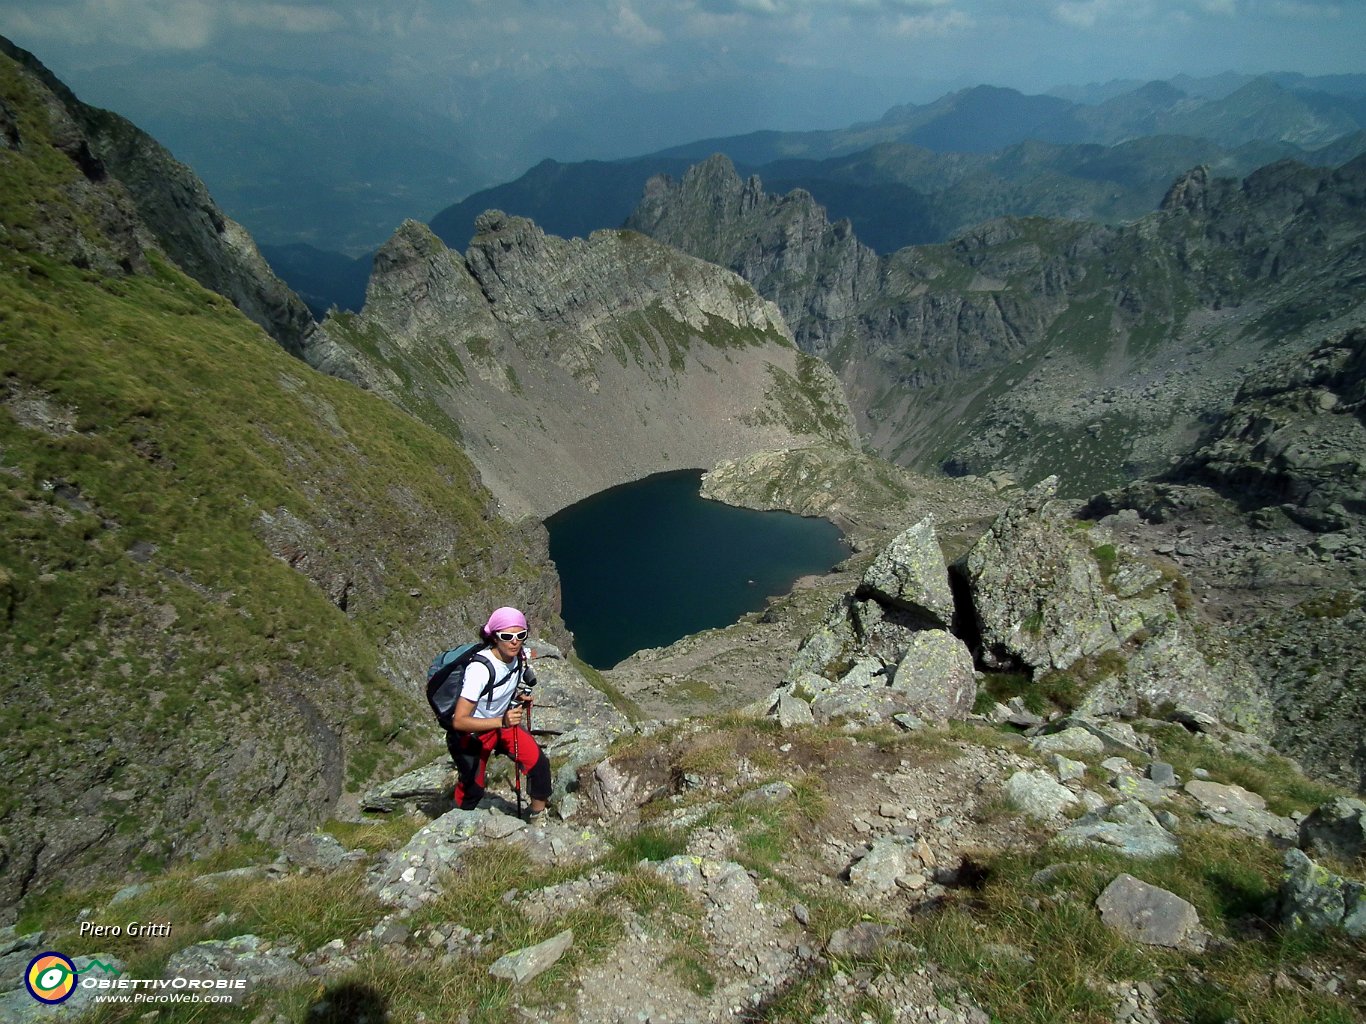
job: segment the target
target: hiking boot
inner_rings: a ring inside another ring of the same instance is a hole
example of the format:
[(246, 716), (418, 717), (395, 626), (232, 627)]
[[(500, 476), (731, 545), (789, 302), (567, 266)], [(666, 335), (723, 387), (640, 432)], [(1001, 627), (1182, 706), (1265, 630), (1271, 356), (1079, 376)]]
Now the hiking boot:
[(549, 818), (548, 809), (540, 809), (542, 810), (529, 812), (526, 819), (528, 825), (534, 827), (544, 827), (548, 822)]

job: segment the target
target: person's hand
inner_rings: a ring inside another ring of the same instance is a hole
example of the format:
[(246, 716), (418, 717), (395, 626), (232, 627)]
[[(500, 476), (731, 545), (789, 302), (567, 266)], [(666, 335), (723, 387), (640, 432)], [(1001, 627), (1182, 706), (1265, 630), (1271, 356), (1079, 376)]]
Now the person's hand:
[(514, 704), (509, 706), (503, 717), (503, 723), (505, 727), (514, 727), (519, 725), (523, 722), (524, 711), (521, 705)]

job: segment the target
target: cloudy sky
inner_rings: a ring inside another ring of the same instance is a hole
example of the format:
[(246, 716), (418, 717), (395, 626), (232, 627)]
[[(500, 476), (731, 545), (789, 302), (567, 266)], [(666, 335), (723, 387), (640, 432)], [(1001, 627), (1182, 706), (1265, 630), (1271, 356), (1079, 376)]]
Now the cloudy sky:
[[(1223, 72), (1299, 71), (1310, 75), (1366, 72), (1366, 0), (513, 0), (294, 0), (0, 0), (0, 32), (36, 54), (86, 100), (127, 115), (196, 167), (214, 189), (240, 196), (288, 171), (271, 163), (298, 164), (290, 142), (305, 137), (320, 161), (341, 161), (352, 178), (375, 176), (382, 154), (404, 149), (418, 178), (440, 164), (451, 201), (476, 188), (515, 176), (540, 159), (620, 158), (695, 139), (767, 128), (835, 127), (874, 118), (896, 103), (929, 101), (955, 88), (987, 82), (1039, 93), (1061, 85)], [(362, 160), (341, 143), (367, 139), (375, 156)], [(237, 182), (227, 157), (239, 160)]]

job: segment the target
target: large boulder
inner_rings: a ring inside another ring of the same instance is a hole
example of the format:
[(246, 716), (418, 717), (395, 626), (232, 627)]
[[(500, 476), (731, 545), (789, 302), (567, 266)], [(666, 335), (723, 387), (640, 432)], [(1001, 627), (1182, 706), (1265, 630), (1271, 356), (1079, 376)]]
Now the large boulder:
[(1174, 838), (1156, 819), (1147, 806), (1136, 800), (1130, 800), (1085, 816), (1060, 834), (1059, 841), (1065, 845), (1091, 846), (1136, 858), (1152, 858), (1179, 854), (1179, 846)]
[(1279, 891), (1277, 908), (1280, 921), (1291, 927), (1320, 931), (1340, 927), (1355, 938), (1366, 938), (1366, 885), (1334, 874), (1317, 864), (1299, 849), (1293, 848), (1285, 853), (1285, 871)]
[(932, 518), (926, 518), (898, 536), (880, 553), (862, 577), (860, 594), (874, 597), (881, 604), (903, 610), (923, 619), (926, 625), (946, 630), (954, 625), (954, 604), (946, 563), (937, 540)]
[(1283, 844), (1294, 843), (1298, 837), (1298, 828), (1292, 820), (1268, 811), (1265, 799), (1258, 794), (1236, 785), (1200, 780), (1194, 780), (1185, 784), (1184, 791), (1196, 800), (1203, 816), (1219, 824), (1246, 832), (1256, 837)]
[(1299, 830), (1299, 846), (1317, 857), (1330, 856), (1348, 863), (1366, 857), (1366, 802), (1356, 798), (1341, 797), (1320, 806), (1301, 822)]
[(971, 651), (946, 628), (955, 620), (947, 569), (929, 518), (901, 534), (878, 555), (855, 590), (832, 604), (820, 624), (804, 638), (777, 691), (767, 700), (767, 713), (789, 724), (804, 724), (807, 716), (799, 701), (809, 705), (814, 721), (824, 723), (836, 718), (877, 723), (905, 713), (931, 721), (967, 718), (976, 698), (976, 679)]
[(1010, 777), (1003, 786), (1004, 795), (1011, 805), (1031, 817), (1043, 820), (1059, 817), (1066, 809), (1078, 803), (1078, 796), (1058, 782), (1046, 771), (1034, 771), (1020, 770)]
[[(991, 667), (1007, 668), (1022, 665), (1041, 671), (1066, 669), (1084, 657), (1117, 648), (1128, 637), (1117, 633), (1110, 599), (1096, 561), (1085, 538), (1066, 522), (1061, 511), (1049, 503), (1056, 493), (1058, 478), (1049, 476), (1006, 509), (971, 550), (966, 563), (982, 645), (982, 659)], [(1130, 636), (1143, 626), (1133, 622)]]
[(1175, 703), (1252, 730), (1264, 728), (1271, 714), (1261, 679), (1237, 649), (1199, 630), (1189, 601), (1177, 599), (1179, 572), (1115, 544), (1105, 527), (1088, 528), (1070, 517), (1064, 504), (1055, 500), (1057, 479), (1050, 476), (1003, 511), (964, 560), (981, 642), (980, 659), (988, 668), (1029, 670), (1037, 673), (1068, 672), (1086, 684), (1079, 711), (1104, 717), (1139, 714), (1146, 708)]
[(929, 630), (913, 635), (909, 646), (893, 674), (891, 684), (893, 691), (904, 696), (910, 711), (919, 717), (930, 721), (963, 720), (972, 712), (977, 692), (976, 675), (971, 653), (961, 640), (944, 630)]
[(1199, 952), (1207, 946), (1209, 935), (1202, 926), (1196, 909), (1188, 902), (1172, 893), (1144, 882), (1128, 874), (1121, 874), (1115, 878), (1099, 896), (1096, 903), (1104, 923), (1127, 938), (1140, 943)]
[(1270, 713), (1261, 678), (1240, 650), (1210, 634), (1203, 635), (1199, 646), (1186, 621), (1179, 617), (1172, 602), (1165, 599), (1147, 599), (1154, 613), (1143, 616), (1143, 642), (1127, 652), (1122, 671), (1096, 682), (1078, 709), (1090, 715), (1107, 716), (1135, 713), (1145, 705), (1177, 704), (1192, 712), (1213, 716), (1223, 722), (1254, 730), (1265, 725)]

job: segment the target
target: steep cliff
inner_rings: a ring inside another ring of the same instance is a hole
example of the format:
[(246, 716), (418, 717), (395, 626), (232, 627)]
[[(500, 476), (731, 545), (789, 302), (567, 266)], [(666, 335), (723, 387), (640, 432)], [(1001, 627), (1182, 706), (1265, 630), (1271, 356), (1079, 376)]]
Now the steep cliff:
[(491, 605), (524, 604), (541, 634), (565, 644), (543, 530), (501, 521), (469, 460), (452, 442), (381, 400), (292, 359), (227, 302), (190, 279), (160, 250), (123, 183), (107, 173), (89, 137), (42, 78), (0, 53), (0, 458), (0, 675), (6, 792), (0, 804), (0, 922), (13, 919), (15, 900), (68, 879), (123, 873), (246, 838), (276, 843), (319, 822), (378, 771), (391, 771), (441, 743), (422, 696), (423, 674), (432, 652), (469, 635)]
[(0, 36), (0, 52), (15, 61), (44, 86), (49, 102), (61, 105), (83, 142), (83, 155), (91, 175), (114, 178), (125, 187), (141, 222), (164, 252), (198, 283), (228, 298), (290, 353), (299, 356), (314, 321), (306, 306), (271, 270), (246, 230), (225, 215), (192, 170), (178, 161), (157, 141), (119, 115), (83, 103), (34, 56)]
[(849, 448), (857, 438), (838, 383), (826, 365), (794, 348), (778, 310), (734, 274), (630, 232), (597, 232), (585, 241), (549, 237), (529, 221), (491, 211), (477, 221), (477, 233), (464, 257), (446, 248), (424, 225), (406, 222), (377, 255), (363, 313), (330, 316), (310, 342), (307, 357), (315, 366), (350, 377), (460, 440), (508, 514), (543, 516), (609, 486), (667, 469), (702, 468), (748, 452), (820, 441)]
[(863, 434), (880, 452), (905, 466), (967, 472), (1006, 469), (1025, 479), (1056, 471), (1065, 493), (1081, 495), (1163, 467), (1195, 445), (1203, 423), (1226, 408), (1247, 364), (1269, 351), (1304, 350), (1331, 332), (1361, 321), (1360, 265), (1366, 226), (1360, 195), (1366, 181), (1366, 158), (1327, 172), (1289, 163), (1270, 165), (1241, 182), (1213, 178), (1200, 167), (1174, 184), (1159, 211), (1125, 229), (1038, 219), (993, 220), (942, 245), (913, 247), (879, 259), (800, 191), (778, 198), (765, 195), (757, 179), (742, 181), (723, 156), (690, 169), (681, 182), (653, 179), (629, 226), (738, 271), (780, 306), (802, 348), (827, 358), (840, 374)]

